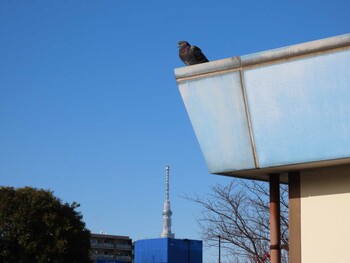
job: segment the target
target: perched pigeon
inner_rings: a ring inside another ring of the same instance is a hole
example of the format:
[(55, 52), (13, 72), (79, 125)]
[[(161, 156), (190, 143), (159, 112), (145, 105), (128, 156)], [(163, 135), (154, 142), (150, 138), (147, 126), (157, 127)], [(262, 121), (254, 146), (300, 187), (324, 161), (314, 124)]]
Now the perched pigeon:
[(179, 50), (179, 56), (182, 61), (187, 65), (192, 65), (202, 63), (209, 62), (208, 60), (202, 52), (201, 49), (195, 46), (191, 46), (188, 42), (184, 41), (180, 41), (178, 44)]

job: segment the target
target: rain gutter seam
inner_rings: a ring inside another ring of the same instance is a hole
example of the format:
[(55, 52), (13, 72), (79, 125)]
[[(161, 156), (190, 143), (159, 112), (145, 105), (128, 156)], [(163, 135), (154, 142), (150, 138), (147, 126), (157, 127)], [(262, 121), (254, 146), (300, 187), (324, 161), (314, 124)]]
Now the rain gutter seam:
[(240, 77), (242, 92), (244, 103), (246, 114), (248, 127), (250, 138), (253, 155), (254, 161), (254, 163), (257, 170), (259, 167), (258, 158), (256, 150), (255, 142), (253, 133), (250, 115), (248, 103), (247, 98), (246, 90), (245, 85), (243, 68), (239, 69)]

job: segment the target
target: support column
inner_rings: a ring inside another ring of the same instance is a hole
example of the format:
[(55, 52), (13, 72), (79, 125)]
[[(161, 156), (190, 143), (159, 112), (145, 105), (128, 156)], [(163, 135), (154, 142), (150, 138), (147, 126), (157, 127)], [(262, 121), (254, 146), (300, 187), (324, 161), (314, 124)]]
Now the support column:
[(300, 172), (288, 172), (289, 192), (289, 262), (297, 263), (301, 263), (301, 204), (300, 181)]
[(269, 174), (270, 181), (269, 179), (270, 191), (270, 251), (271, 263), (281, 263), (281, 257), (280, 234), (280, 197), (279, 178), (279, 174)]

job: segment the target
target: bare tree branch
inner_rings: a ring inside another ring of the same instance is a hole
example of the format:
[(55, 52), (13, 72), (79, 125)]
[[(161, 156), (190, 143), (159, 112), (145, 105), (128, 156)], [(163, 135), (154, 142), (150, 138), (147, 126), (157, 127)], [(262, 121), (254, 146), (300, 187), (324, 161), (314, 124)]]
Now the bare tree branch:
[[(218, 247), (218, 235), (221, 239), (222, 249), (226, 251), (228, 262), (266, 263), (270, 262), (269, 251), (269, 233), (270, 226), (269, 209), (269, 193), (268, 184), (264, 182), (235, 179), (225, 186), (219, 185), (211, 186), (211, 192), (202, 197), (197, 195), (193, 197), (183, 196), (183, 197), (200, 205), (203, 209), (200, 214), (196, 219), (202, 233), (202, 237), (209, 246)], [(289, 240), (288, 223), (288, 188), (283, 184), (280, 189), (281, 197), (281, 237), (282, 263), (288, 262)]]

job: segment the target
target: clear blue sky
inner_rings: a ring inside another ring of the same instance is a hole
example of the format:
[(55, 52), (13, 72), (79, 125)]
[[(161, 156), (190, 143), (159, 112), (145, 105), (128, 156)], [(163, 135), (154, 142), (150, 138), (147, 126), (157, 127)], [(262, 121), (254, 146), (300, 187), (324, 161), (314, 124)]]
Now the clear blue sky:
[[(178, 57), (177, 42), (182, 39), (199, 46), (209, 59), (213, 60), (256, 52), (338, 35), (350, 32), (350, 2), (345, 0), (331, 1), (178, 1), (67, 0), (1, 0), (0, 5), (0, 185), (17, 187), (28, 186), (50, 189), (65, 202), (77, 201), (89, 229), (93, 232), (105, 231), (110, 234), (127, 235), (134, 239), (158, 237), (162, 229), (162, 208), (164, 199), (165, 165), (170, 164), (171, 190), (170, 196), (173, 213), (173, 230), (178, 238), (200, 238), (194, 217), (201, 209), (194, 204), (183, 199), (178, 195), (208, 192), (211, 185), (218, 183), (225, 184), (229, 178), (209, 174), (183, 104), (174, 78), (173, 69), (184, 66)], [(215, 252), (205, 252), (205, 262), (212, 262)]]

